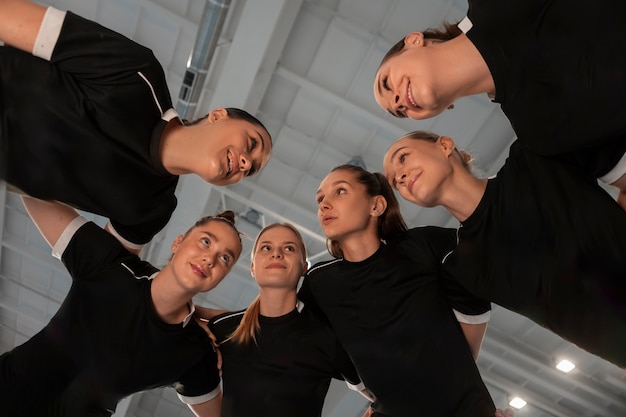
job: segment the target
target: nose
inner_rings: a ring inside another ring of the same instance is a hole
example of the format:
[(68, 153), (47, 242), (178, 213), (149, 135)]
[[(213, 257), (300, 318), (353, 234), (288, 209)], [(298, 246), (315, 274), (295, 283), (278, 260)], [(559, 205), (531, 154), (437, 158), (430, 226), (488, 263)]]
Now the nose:
[(241, 171), (249, 171), (251, 167), (251, 163), (250, 159), (251, 159), (248, 155), (244, 154), (241, 154), (239, 158), (239, 166)]
[(330, 204), (326, 197), (324, 197), (318, 204), (319, 210), (323, 211), (329, 208), (330, 208)]
[(404, 184), (404, 182), (407, 176), (406, 172), (401, 172), (397, 174), (395, 180), (397, 185), (398, 184)]
[(209, 255), (205, 255), (203, 258), (203, 263), (209, 267), (210, 269), (215, 263), (215, 256)]
[(278, 258), (279, 259), (283, 257), (282, 251), (278, 248), (274, 248), (271, 255), (273, 259), (274, 258)]

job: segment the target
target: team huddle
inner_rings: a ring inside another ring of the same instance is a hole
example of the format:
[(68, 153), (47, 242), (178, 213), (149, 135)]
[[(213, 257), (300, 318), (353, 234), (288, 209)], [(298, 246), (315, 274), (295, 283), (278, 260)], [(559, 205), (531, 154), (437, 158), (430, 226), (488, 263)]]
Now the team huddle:
[[(216, 187), (234, 184), (264, 169), (274, 145), (265, 124), (242, 108), (217, 108), (191, 122), (182, 120), (174, 109), (161, 65), (150, 49), (79, 15), (23, 0), (0, 1), (0, 164), (0, 179), (20, 195), (28, 214), (72, 278), (71, 288), (54, 318), (31, 339), (0, 356), (0, 407), (4, 416), (112, 416), (119, 401), (137, 392), (170, 385), (197, 417), (298, 416), (319, 417), (332, 379), (340, 379), (371, 402), (365, 416), (424, 416), (485, 417), (511, 415), (496, 408), (476, 365), (493, 303), (523, 315), (583, 349), (625, 369), (626, 363), (626, 110), (621, 85), (626, 86), (626, 50), (621, 42), (626, 4), (605, 0), (537, 0), (510, 2), (471, 0), (464, 20), (409, 34), (387, 52), (373, 79), (373, 95), (380, 108), (399, 118), (424, 119), (439, 115), (464, 96), (486, 94), (501, 107), (517, 134), (506, 161), (494, 178), (478, 178), (471, 171), (471, 157), (443, 132), (413, 131), (397, 139), (381, 157), (383, 173), (348, 164), (331, 169), (312, 196), (332, 259), (309, 266), (303, 236), (291, 223), (273, 223), (262, 229), (254, 241), (250, 270), (260, 293), (245, 311), (222, 311), (194, 305), (193, 296), (214, 289), (230, 272), (243, 250), (233, 211), (215, 212), (198, 220), (171, 243), (171, 259), (161, 270), (140, 258), (142, 247), (167, 225), (177, 205), (176, 188), (180, 175), (194, 174)], [(460, 222), (459, 230), (434, 226), (406, 227), (396, 195), (421, 207), (442, 206)], [(77, 209), (107, 217), (104, 228), (85, 219)], [(584, 5), (585, 27), (569, 24)], [(598, 180), (618, 189), (616, 200), (598, 185)], [(598, 48), (598, 39), (612, 39)]]

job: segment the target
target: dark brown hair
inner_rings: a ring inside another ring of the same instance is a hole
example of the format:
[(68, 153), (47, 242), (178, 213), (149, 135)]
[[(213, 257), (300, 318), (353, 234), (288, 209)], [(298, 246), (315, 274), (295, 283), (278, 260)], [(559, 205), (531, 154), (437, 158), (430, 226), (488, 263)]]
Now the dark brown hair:
[[(228, 117), (232, 119), (243, 120), (258, 126), (267, 132), (271, 143), (272, 143), (272, 139), (271, 135), (268, 130), (262, 122), (257, 118), (246, 111), (238, 108), (230, 108), (225, 108)], [(205, 114), (205, 115), (196, 119), (192, 121), (184, 121), (185, 126), (191, 126), (197, 124), (201, 121), (207, 118), (209, 114)]]
[[(332, 169), (331, 172), (342, 171), (347, 171), (353, 173), (356, 179), (360, 184), (364, 185), (366, 194), (370, 197), (380, 196), (384, 197), (387, 202), (387, 207), (385, 211), (378, 219), (378, 237), (383, 240), (388, 240), (407, 230), (406, 224), (401, 214), (399, 204), (393, 190), (382, 173), (372, 173), (358, 166), (349, 164), (345, 164)], [(327, 247), (331, 255), (337, 258), (343, 257), (343, 252), (339, 241), (327, 240)]]

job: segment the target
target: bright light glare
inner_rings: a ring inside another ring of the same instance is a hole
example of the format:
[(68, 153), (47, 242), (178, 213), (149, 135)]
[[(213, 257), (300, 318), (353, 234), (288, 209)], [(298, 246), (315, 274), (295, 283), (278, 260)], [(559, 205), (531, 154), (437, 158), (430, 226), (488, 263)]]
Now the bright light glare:
[(514, 397), (509, 403), (509, 405), (517, 409), (520, 409), (524, 407), (524, 406), (528, 403), (522, 399), (518, 397)]
[(570, 372), (575, 368), (575, 364), (568, 360), (564, 359), (559, 362), (556, 366), (557, 369), (565, 373), (569, 373)]

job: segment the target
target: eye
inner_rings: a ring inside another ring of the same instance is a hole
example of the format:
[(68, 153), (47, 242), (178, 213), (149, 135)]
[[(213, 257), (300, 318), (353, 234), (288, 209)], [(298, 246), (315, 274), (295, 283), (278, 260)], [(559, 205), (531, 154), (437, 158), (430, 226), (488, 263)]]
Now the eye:
[(231, 257), (228, 255), (224, 254), (220, 256), (220, 260), (226, 265), (229, 266), (231, 262)]
[(321, 195), (316, 198), (316, 202), (318, 205), (321, 204), (322, 200), (323, 202), (324, 197), (325, 196)]
[(345, 188), (339, 188), (336, 190), (336, 194), (338, 195), (342, 195), (346, 193), (347, 192)]
[(200, 241), (203, 245), (208, 247), (209, 245), (210, 247), (211, 242), (209, 238), (204, 237), (200, 239)]
[(268, 245), (262, 245), (260, 248), (261, 251), (267, 251), (271, 250), (270, 246)]
[(404, 152), (399, 155), (398, 159), (400, 163), (404, 163), (408, 154), (409, 153)]
[(286, 246), (284, 250), (288, 252), (293, 252), (295, 251), (295, 247), (290, 245)]
[(385, 90), (389, 91), (391, 90), (389, 86), (388, 85), (388, 78), (386, 75), (382, 80), (382, 86)]
[(249, 150), (251, 153), (258, 145), (258, 139), (254, 138), (255, 137), (250, 137)]

